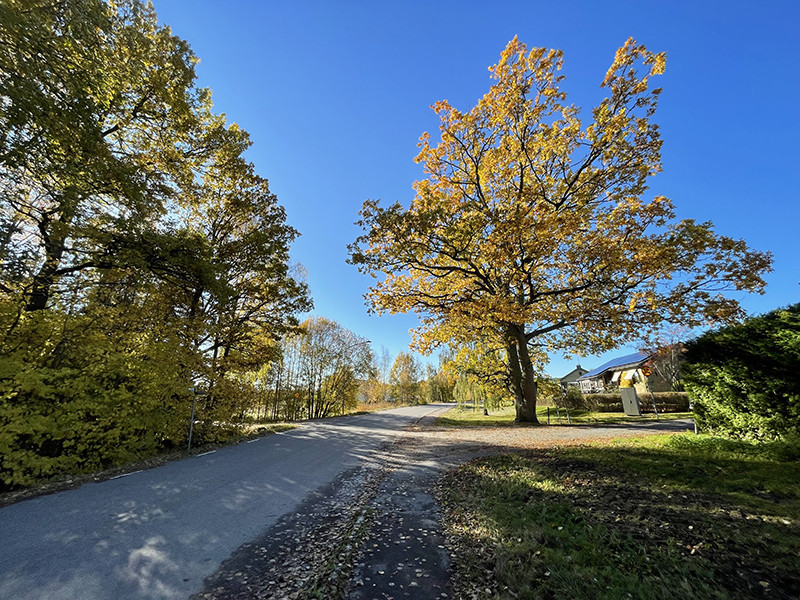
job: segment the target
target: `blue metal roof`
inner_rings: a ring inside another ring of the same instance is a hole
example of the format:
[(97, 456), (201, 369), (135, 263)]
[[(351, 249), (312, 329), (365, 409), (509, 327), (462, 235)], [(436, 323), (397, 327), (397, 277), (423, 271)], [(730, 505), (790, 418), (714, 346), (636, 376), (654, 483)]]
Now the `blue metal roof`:
[(597, 376), (608, 370), (628, 366), (638, 365), (648, 359), (650, 355), (648, 353), (639, 352), (615, 358), (605, 363), (599, 367), (589, 372), (578, 378), (578, 380), (588, 379)]

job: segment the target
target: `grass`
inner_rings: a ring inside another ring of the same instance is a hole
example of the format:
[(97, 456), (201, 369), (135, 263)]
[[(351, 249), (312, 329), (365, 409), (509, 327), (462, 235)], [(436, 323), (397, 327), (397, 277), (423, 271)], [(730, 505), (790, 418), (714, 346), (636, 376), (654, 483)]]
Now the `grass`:
[(676, 435), (499, 456), (472, 462), (445, 477), (441, 490), (449, 539), (454, 548), (457, 596), (485, 598), (658, 599), (679, 597), (689, 599), (800, 598), (800, 445), (784, 443), (762, 444), (721, 440), (705, 436)]
[[(449, 410), (437, 420), (437, 425), (453, 427), (469, 427), (484, 426), (495, 427), (514, 426), (515, 410), (514, 405), (490, 410), (488, 416), (484, 415), (482, 407), (477, 409), (472, 406), (460, 405)], [(566, 411), (561, 409), (559, 414), (554, 407), (549, 407), (549, 418), (550, 424), (557, 425), (596, 423), (634, 422), (638, 421), (659, 419), (663, 420), (691, 418), (693, 414), (688, 412), (674, 413), (660, 413), (658, 417), (651, 413), (647, 413), (639, 417), (630, 417), (622, 413), (614, 413), (596, 412), (581, 410), (570, 410), (568, 420)], [(541, 424), (548, 424), (548, 407), (540, 406), (537, 410), (537, 416)]]

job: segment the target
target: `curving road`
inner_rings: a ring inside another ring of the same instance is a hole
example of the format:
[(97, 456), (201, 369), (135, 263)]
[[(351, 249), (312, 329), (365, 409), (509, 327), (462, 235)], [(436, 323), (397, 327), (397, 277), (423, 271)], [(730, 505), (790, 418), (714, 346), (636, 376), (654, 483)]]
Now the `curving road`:
[(442, 409), (444, 405), (429, 405), (308, 423), (286, 432), (174, 462), (149, 470), (0, 508), (0, 598), (7, 600), (63, 600), (184, 599), (201, 589), (204, 579), (238, 548), (276, 522), (279, 517), (294, 510), (308, 493), (329, 483), (346, 470), (369, 461), (384, 442), (392, 441), (405, 427), (428, 414)]

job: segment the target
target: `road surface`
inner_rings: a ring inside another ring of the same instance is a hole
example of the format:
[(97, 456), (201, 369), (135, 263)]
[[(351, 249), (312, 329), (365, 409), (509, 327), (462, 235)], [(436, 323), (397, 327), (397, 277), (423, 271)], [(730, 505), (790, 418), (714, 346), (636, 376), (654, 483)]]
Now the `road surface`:
[(429, 405), (307, 423), (293, 430), (167, 464), (161, 467), (0, 508), (0, 597), (4, 600), (74, 600), (185, 599), (202, 588), (204, 578), (213, 573), (237, 548), (266, 530), (282, 516), (293, 511), (310, 492), (332, 482), (340, 473), (374, 459), (382, 444), (393, 441), (404, 427), (443, 406)]

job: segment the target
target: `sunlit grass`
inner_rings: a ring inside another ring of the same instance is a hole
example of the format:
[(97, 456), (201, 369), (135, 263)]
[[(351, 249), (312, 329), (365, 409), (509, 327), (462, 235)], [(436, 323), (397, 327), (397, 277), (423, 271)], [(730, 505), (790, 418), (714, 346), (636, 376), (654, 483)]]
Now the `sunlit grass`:
[(514, 405), (490, 410), (488, 416), (485, 415), (482, 407), (475, 407), (471, 405), (459, 405), (451, 409), (438, 418), (436, 424), (440, 426), (461, 427), (489, 426), (493, 427), (502, 426), (510, 426), (514, 424), (515, 412)]
[(278, 433), (296, 428), (297, 424), (293, 423), (281, 422), (277, 423), (271, 422), (267, 422), (263, 423), (254, 423), (245, 425), (242, 431), (247, 436), (257, 435), (257, 436), (270, 434), (273, 433)]
[(507, 455), (471, 462), (444, 479), (442, 498), (447, 510), (447, 526), (453, 547), (457, 589), (464, 595), (477, 591), (477, 598), (570, 598), (574, 599), (663, 598), (800, 598), (800, 446), (791, 443), (762, 445), (726, 441), (702, 436), (678, 435)]
[[(630, 417), (620, 412), (611, 413), (580, 410), (573, 410), (557, 409), (553, 407), (542, 406), (537, 408), (537, 416), (541, 424), (561, 425), (595, 423), (639, 422), (649, 420), (666, 420), (691, 418), (693, 414), (688, 412), (674, 413), (661, 413), (657, 416), (649, 412), (639, 417)], [(448, 427), (476, 427), (480, 426), (497, 427), (514, 426), (516, 413), (513, 405), (488, 410), (489, 414), (485, 415), (482, 407), (475, 407), (471, 405), (460, 405), (451, 409), (437, 419), (437, 425)]]
[(779, 513), (800, 521), (800, 444), (787, 442), (754, 442), (717, 438), (705, 435), (665, 435), (636, 439), (618, 440), (610, 447), (602, 444), (575, 448), (569, 452), (571, 457), (628, 473), (653, 486), (680, 492), (701, 492), (718, 496), (722, 501), (737, 504), (749, 510), (769, 513), (777, 508)]

